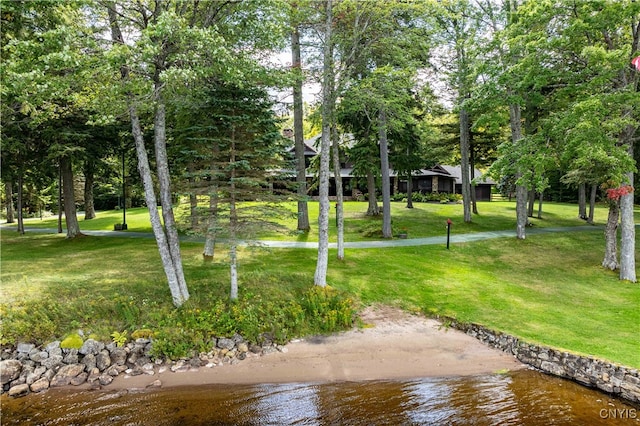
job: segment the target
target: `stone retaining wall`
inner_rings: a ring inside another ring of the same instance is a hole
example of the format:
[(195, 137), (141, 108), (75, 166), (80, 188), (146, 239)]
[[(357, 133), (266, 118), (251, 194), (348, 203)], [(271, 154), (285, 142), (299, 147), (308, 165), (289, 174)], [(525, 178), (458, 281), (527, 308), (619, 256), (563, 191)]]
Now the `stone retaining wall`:
[(620, 397), (636, 405), (640, 405), (640, 372), (636, 369), (617, 365), (591, 357), (586, 357), (520, 341), (516, 337), (502, 333), (499, 333), (476, 324), (460, 323), (452, 319), (439, 318), (453, 328), (460, 330), (488, 345), (513, 355), (520, 361), (546, 373), (571, 380), (586, 386), (596, 388), (607, 393)]
[[(3, 348), (0, 354), (0, 393), (7, 393), (11, 396), (24, 396), (31, 392), (40, 392), (52, 387), (87, 384), (94, 388), (108, 385), (120, 374), (132, 376), (144, 374), (153, 375), (169, 370), (176, 372), (188, 371), (202, 367), (211, 368), (226, 364), (233, 364), (252, 356), (259, 356), (278, 351), (287, 351), (284, 347), (273, 343), (267, 336), (263, 336), (264, 343), (260, 345), (250, 344), (238, 335), (231, 338), (219, 338), (212, 341), (214, 349), (190, 358), (174, 361), (152, 360), (149, 354), (153, 343), (148, 339), (140, 338), (121, 347), (114, 343), (106, 344), (90, 339), (86, 340), (80, 349), (62, 349), (59, 340), (38, 348), (33, 344), (19, 343), (17, 347)], [(156, 381), (154, 386), (161, 386), (160, 382)]]

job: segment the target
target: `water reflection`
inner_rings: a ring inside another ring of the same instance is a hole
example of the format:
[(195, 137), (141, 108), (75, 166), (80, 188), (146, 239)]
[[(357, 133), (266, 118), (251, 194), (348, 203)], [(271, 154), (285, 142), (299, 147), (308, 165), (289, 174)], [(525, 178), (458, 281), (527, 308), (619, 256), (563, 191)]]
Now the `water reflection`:
[[(602, 394), (566, 381), (531, 371), (519, 371), (509, 374), (446, 378), (430, 378), (407, 381), (377, 381), (369, 382), (270, 384), (252, 386), (228, 385), (202, 386), (132, 392), (104, 390), (100, 391), (56, 390), (17, 399), (2, 397), (2, 425), (235, 425), (376, 425), (383, 424), (408, 425), (640, 425), (640, 410)], [(618, 413), (613, 419), (610, 412)]]

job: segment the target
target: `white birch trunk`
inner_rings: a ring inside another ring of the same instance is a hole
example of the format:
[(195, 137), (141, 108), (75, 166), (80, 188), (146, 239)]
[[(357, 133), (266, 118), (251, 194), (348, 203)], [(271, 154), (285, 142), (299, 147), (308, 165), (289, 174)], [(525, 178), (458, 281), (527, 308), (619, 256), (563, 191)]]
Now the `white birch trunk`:
[[(152, 175), (141, 126), (134, 100), (128, 95), (128, 108), (138, 162), (138, 168), (142, 181), (151, 224), (158, 247), (161, 260), (168, 282), (173, 302), (176, 307), (181, 306), (189, 297), (186, 287), (177, 276), (169, 244), (157, 208), (157, 202)], [(124, 44), (124, 40), (117, 21), (118, 17), (112, 2), (107, 5), (112, 38), (115, 43)], [(120, 69), (122, 80), (127, 81), (129, 77), (129, 70), (125, 63)]]
[(184, 275), (181, 257), (179, 238), (173, 210), (171, 193), (170, 177), (166, 147), (165, 106), (160, 95), (160, 89), (156, 87), (156, 110), (154, 124), (154, 142), (156, 162), (157, 176), (159, 187), (159, 192), (162, 209), (162, 213), (169, 251), (178, 282), (178, 289), (185, 301), (189, 299), (189, 293)]
[(344, 201), (343, 192), (342, 180), (340, 172), (341, 171), (341, 167), (339, 155), (339, 146), (337, 132), (334, 126), (332, 134), (333, 134), (333, 142), (332, 147), (334, 176), (336, 185), (336, 211), (337, 233), (338, 238), (337, 247), (338, 252), (336, 257), (340, 260), (344, 260), (344, 212), (343, 205)]
[(328, 266), (329, 212), (329, 175), (331, 127), (331, 104), (332, 94), (330, 90), (332, 86), (333, 74), (332, 69), (333, 65), (332, 56), (332, 36), (331, 31), (333, 23), (332, 12), (332, 0), (326, 0), (325, 6), (326, 10), (323, 81), (322, 86), (323, 95), (322, 114), (322, 126), (319, 179), (319, 201), (318, 234), (319, 234), (317, 263), (314, 278), (314, 284), (323, 287), (327, 285), (326, 278)]
[[(620, 197), (620, 232), (621, 236), (620, 243), (620, 279), (636, 282), (635, 249), (635, 234), (634, 211), (634, 194), (630, 193)], [(627, 184), (633, 186), (633, 182), (634, 178), (633, 173), (629, 173), (627, 177)]]

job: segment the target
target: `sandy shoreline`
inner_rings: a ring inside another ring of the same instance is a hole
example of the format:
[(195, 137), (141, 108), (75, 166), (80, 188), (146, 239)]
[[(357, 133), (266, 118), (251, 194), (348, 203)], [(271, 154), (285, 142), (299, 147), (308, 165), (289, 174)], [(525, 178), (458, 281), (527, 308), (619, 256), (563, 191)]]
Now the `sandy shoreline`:
[(316, 337), (290, 343), (286, 347), (286, 351), (248, 358), (234, 365), (217, 366), (212, 368), (201, 367), (197, 371), (175, 372), (168, 371), (161, 374), (117, 377), (108, 388), (113, 389), (135, 389), (146, 388), (159, 379), (163, 388), (176, 386), (218, 384), (245, 384), (382, 380), (486, 374), (507, 370), (516, 370), (526, 367), (512, 356), (486, 346), (470, 336), (456, 330), (443, 328), (438, 321), (408, 314), (397, 309), (385, 307), (366, 308), (361, 317), (367, 327), (334, 335)]

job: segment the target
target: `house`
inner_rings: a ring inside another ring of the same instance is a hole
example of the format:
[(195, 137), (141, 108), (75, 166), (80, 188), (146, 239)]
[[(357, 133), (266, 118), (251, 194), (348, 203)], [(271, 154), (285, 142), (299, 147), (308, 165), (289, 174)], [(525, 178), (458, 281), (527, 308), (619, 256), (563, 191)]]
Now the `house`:
[[(431, 168), (414, 172), (412, 183), (414, 192), (429, 193), (433, 192), (462, 194), (462, 179), (461, 166), (437, 165)], [(340, 173), (342, 180), (344, 197), (356, 197), (356, 193), (367, 193), (366, 177), (358, 177), (353, 175), (353, 165), (347, 161), (341, 163)], [(475, 168), (473, 176), (476, 182), (475, 187), (477, 201), (490, 201), (492, 188), (496, 183), (489, 178), (482, 178), (482, 173)], [(317, 147), (319, 143), (320, 136), (318, 135), (304, 141), (305, 145), (305, 162), (308, 169), (312, 158), (318, 155)], [(399, 176), (395, 170), (390, 170), (390, 176), (392, 193), (407, 193), (407, 179)], [(330, 173), (330, 185), (329, 192), (330, 196), (336, 196), (334, 173)], [(316, 178), (315, 173), (307, 171), (307, 179), (310, 183)], [(310, 196), (318, 196), (318, 190), (310, 185)], [(293, 155), (295, 150), (292, 146), (289, 151)]]

